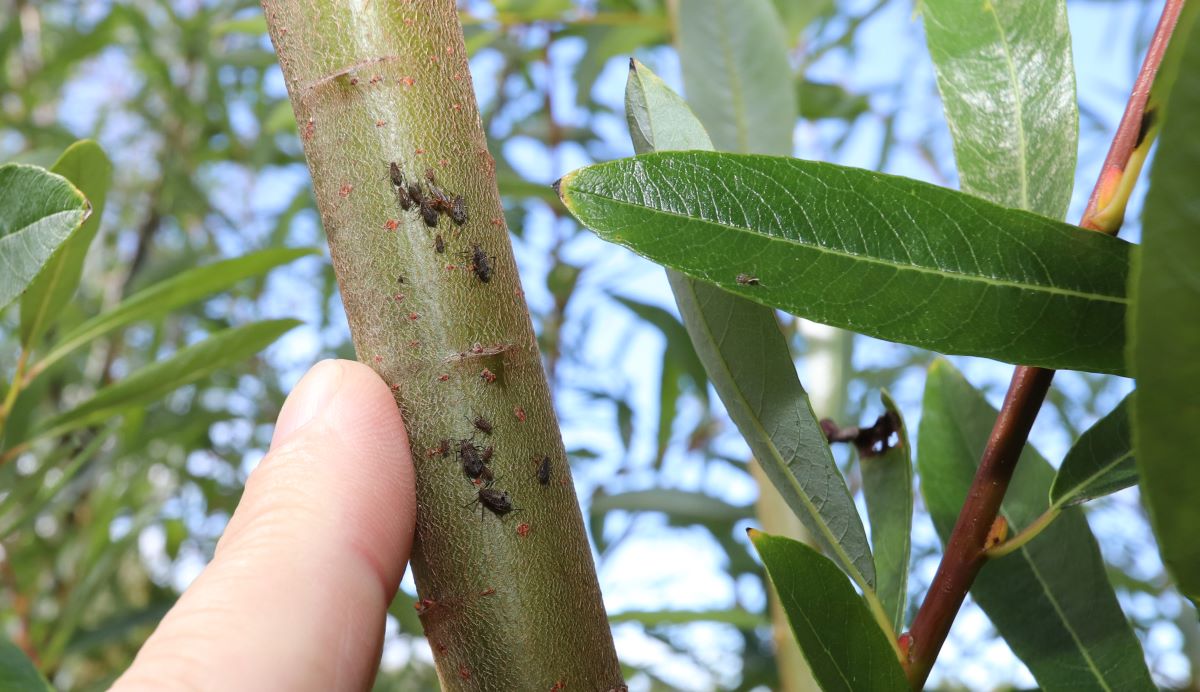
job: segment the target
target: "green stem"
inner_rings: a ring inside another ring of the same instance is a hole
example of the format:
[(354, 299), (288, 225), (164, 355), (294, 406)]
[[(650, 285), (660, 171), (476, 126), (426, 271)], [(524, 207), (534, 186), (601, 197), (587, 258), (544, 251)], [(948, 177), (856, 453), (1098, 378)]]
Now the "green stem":
[(1016, 551), (1035, 538), (1053, 522), (1061, 514), (1062, 508), (1054, 505), (1046, 511), (1027, 527), (1011, 538), (983, 552), (986, 558), (991, 559), (1002, 557)]
[[(363, 3), (355, 0), (280, 0), (263, 6), (293, 106), (358, 357), (376, 369), (392, 387), (404, 415), (416, 465), (418, 515), (412, 567), (422, 605), (421, 620), (432, 649), (443, 689), (532, 689), (609, 690), (623, 685), (567, 460), (512, 253), (494, 175), (495, 167), (482, 132), (461, 27), (453, 0)], [(467, 479), (453, 452), (441, 453), (442, 441), (470, 440), (495, 449), (490, 468), (518, 511), (501, 516), (471, 504), (480, 490)], [(417, 209), (401, 210), (390, 178), (389, 163), (395, 162), (406, 181), (430, 191), (426, 171), (435, 173), (437, 187), (465, 201), (468, 221), (456, 226), (448, 211), (427, 228)], [(482, 434), (471, 423), (479, 415), (492, 422), (493, 434)], [(539, 483), (539, 460), (550, 457), (550, 481)], [(444, 243), (444, 252), (435, 251), (435, 233)]]

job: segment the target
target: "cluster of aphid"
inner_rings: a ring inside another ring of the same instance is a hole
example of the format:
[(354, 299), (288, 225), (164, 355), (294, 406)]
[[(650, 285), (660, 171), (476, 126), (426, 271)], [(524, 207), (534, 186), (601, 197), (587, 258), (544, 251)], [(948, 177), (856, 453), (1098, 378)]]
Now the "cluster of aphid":
[[(442, 215), (448, 216), (456, 226), (462, 226), (469, 220), (465, 199), (460, 195), (451, 195), (437, 186), (434, 172), (428, 169), (425, 174), (426, 182), (424, 189), (419, 182), (410, 182), (406, 180), (398, 164), (394, 161), (389, 163), (389, 176), (398, 204), (403, 211), (417, 209), (427, 227), (436, 228)], [(469, 262), (469, 268), (480, 282), (489, 283), (493, 273), (492, 260), (478, 243), (472, 243), (470, 250), (460, 254)], [(442, 255), (446, 249), (446, 241), (438, 232), (434, 239), (434, 251)]]
[[(496, 479), (489, 465), (494, 455), (494, 446), (477, 444), (472, 437), (456, 441), (454, 450), (464, 475), (477, 487), (477, 497), (467, 505), (481, 505), (481, 519), (483, 507), (500, 517), (514, 511), (519, 511), (514, 505), (508, 491), (492, 487)], [(548, 485), (550, 480), (551, 466), (550, 458), (546, 456), (540, 460), (536, 473), (536, 478), (541, 485)], [(473, 422), (474, 428), (480, 433), (490, 436), (494, 428), (492, 423), (482, 416), (477, 416)], [(438, 449), (443, 457), (448, 456), (451, 450), (451, 441), (442, 439)]]
[(446, 214), (458, 226), (464, 225), (469, 218), (465, 201), (461, 195), (451, 197), (436, 185), (435, 176), (432, 170), (426, 170), (427, 187), (423, 190), (420, 184), (407, 182), (396, 162), (390, 162), (389, 167), (389, 175), (398, 203), (402, 210), (408, 211), (416, 207), (426, 225), (432, 228), (437, 226), (441, 215)]

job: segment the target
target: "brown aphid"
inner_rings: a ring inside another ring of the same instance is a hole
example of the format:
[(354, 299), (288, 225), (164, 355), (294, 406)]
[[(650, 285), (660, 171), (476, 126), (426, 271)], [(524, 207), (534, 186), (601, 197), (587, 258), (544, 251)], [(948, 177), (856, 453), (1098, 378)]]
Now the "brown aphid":
[(458, 453), (463, 472), (469, 478), (474, 480), (483, 478), (491, 481), (492, 475), (483, 458), (482, 449), (469, 440), (463, 440), (458, 443)]
[(456, 225), (461, 226), (467, 222), (468, 218), (468, 214), (465, 201), (461, 195), (456, 195), (451, 205), (449, 212), (449, 216)]
[(536, 473), (539, 484), (545, 486), (549, 484), (551, 472), (551, 461), (549, 456), (544, 456), (538, 465), (537, 474)]
[(405, 186), (405, 181), (402, 173), (398, 165), (395, 161), (389, 162), (389, 175), (392, 185), (398, 188), (401, 188)]
[(490, 282), (493, 270), (490, 259), (480, 245), (473, 243), (471, 251), (471, 269), (480, 282), (486, 283)]
[(451, 444), (449, 439), (444, 438), (440, 440), (436, 451), (439, 456), (443, 458), (447, 457), (450, 453), (451, 449)]
[(744, 285), (755, 286), (760, 285), (760, 281), (758, 277), (744, 273), (739, 273), (736, 278), (736, 282), (740, 285)]
[(473, 420), (473, 424), (476, 429), (486, 434), (490, 435), (493, 431), (493, 424), (482, 416), (478, 416)]
[(395, 194), (398, 203), (402, 210), (407, 211), (411, 210), (415, 204), (406, 186), (399, 186), (395, 188)]
[(433, 228), (437, 226), (439, 217), (439, 213), (434, 205), (433, 201), (427, 197), (423, 197), (420, 202), (420, 213), (426, 226)]
[(493, 457), (494, 453), (494, 447), (490, 445), (485, 447), (484, 447), (481, 453), (481, 458), (484, 463), (489, 463)]
[(442, 234), (435, 234), (435, 252), (440, 254), (445, 252), (445, 243)]
[(478, 488), (476, 500), (469, 504), (481, 504), (481, 521), (483, 517), (483, 507), (501, 517), (509, 513), (517, 510), (513, 504), (511, 496), (506, 491), (487, 487)]

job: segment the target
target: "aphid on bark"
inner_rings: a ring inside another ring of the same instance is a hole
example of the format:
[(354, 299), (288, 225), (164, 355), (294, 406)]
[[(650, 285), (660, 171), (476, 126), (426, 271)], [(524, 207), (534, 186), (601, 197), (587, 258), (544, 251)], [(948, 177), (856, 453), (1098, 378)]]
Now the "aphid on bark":
[(484, 486), (478, 489), (477, 494), (477, 498), (468, 505), (477, 504), (481, 505), (481, 521), (483, 517), (483, 507), (501, 517), (513, 511), (518, 511), (513, 504), (511, 496), (506, 491)]
[(395, 161), (389, 162), (389, 176), (393, 186), (399, 188), (404, 187), (405, 181), (402, 173), (398, 165)]
[(436, 227), (439, 219), (439, 214), (431, 199), (427, 197), (423, 197), (419, 203), (420, 209), (420, 213), (427, 227)]
[(402, 210), (407, 211), (411, 210), (413, 208), (414, 204), (413, 200), (406, 187), (402, 186), (395, 187), (395, 193), (398, 203)]
[(445, 243), (442, 235), (440, 233), (435, 235), (435, 252), (440, 254), (445, 252)]
[(540, 462), (537, 471), (537, 479), (540, 484), (544, 486), (549, 484), (551, 472), (551, 461), (549, 456), (544, 456)]
[(461, 226), (467, 222), (468, 218), (468, 214), (465, 201), (461, 195), (456, 195), (449, 211), (449, 216), (456, 225)]
[(469, 440), (461, 440), (458, 445), (458, 453), (464, 474), (472, 480), (483, 478), (490, 481), (493, 476), (484, 459), (482, 449)]
[(493, 424), (482, 416), (477, 416), (472, 423), (477, 430), (489, 435), (493, 433)]
[(436, 452), (443, 458), (447, 457), (450, 453), (451, 449), (451, 444), (449, 439), (442, 438), (439, 442)]
[(739, 273), (736, 278), (736, 282), (740, 285), (746, 285), (755, 286), (760, 285), (760, 281), (758, 277), (743, 273)]
[(483, 283), (488, 283), (491, 279), (493, 270), (490, 258), (478, 244), (473, 244), (471, 251), (471, 268), (476, 277)]
[(481, 454), (481, 459), (485, 464), (490, 462), (494, 454), (494, 447), (490, 445), (483, 448)]

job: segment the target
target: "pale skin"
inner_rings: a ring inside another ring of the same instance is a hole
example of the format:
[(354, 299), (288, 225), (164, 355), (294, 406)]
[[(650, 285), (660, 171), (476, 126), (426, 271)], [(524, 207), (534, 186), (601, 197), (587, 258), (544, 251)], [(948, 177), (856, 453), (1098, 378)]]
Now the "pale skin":
[(349, 361), (324, 361), (315, 365), (293, 390), (281, 410), (269, 453), (249, 476), (242, 499), (217, 547), (213, 560), (168, 613), (113, 689), (125, 692), (140, 690), (366, 690), (374, 681), (383, 640), (385, 615), (409, 560), (415, 521), (415, 502), (412, 461), (406, 432), (388, 386), (367, 366)]

